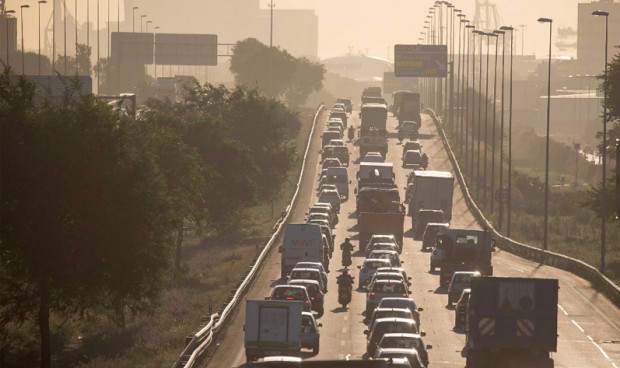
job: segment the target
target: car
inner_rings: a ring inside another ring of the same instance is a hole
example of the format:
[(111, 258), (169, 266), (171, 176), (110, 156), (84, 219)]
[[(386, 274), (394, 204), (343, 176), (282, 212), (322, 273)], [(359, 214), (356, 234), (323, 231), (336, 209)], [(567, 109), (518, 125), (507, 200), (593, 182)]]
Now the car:
[(335, 113), (339, 113), (344, 112), (346, 113), (346, 109), (343, 104), (342, 106), (336, 106), (332, 107), (332, 108), (331, 112)]
[(417, 238), (422, 238), (424, 230), (425, 230), (428, 223), (445, 223), (445, 218), (443, 210), (431, 209), (420, 209), (415, 220), (415, 227), (414, 231)]
[(333, 104), (332, 109), (333, 112), (336, 109), (340, 109), (345, 111), (346, 113), (346, 105), (343, 103), (337, 101), (337, 102)]
[(297, 301), (301, 301), (303, 304), (303, 310), (311, 313), (312, 304), (309, 296), (305, 287), (297, 285), (276, 285), (272, 290), (270, 296), (265, 298), (265, 300)]
[(419, 327), (421, 326), (420, 313), (425, 309), (418, 307), (414, 300), (410, 297), (388, 297), (382, 299), (377, 307), (378, 308), (405, 308), (411, 310), (414, 319)]
[(360, 270), (358, 280), (359, 284), (359, 287), (362, 288), (366, 286), (378, 268), (383, 267), (390, 267), (391, 265), (390, 261), (386, 259), (376, 259), (366, 258), (363, 264), (356, 267)]
[(327, 221), (331, 229), (335, 228), (335, 224), (331, 221), (333, 221), (332, 217), (329, 214), (325, 213), (315, 213), (317, 212), (308, 214), (307, 219), (306, 217), (306, 222), (312, 222), (312, 220), (317, 220), (315, 219), (323, 220)]
[(477, 271), (456, 271), (453, 275), (450, 284), (448, 288), (448, 305), (452, 305), (452, 303), (458, 300), (464, 289), (471, 287), (471, 279), (475, 277), (481, 277), (481, 273)]
[(420, 124), (414, 121), (403, 121), (401, 125), (399, 127), (399, 133), (401, 133), (406, 137), (408, 137), (413, 140), (417, 138), (418, 133), (420, 126)]
[(407, 142), (403, 143), (402, 150), (402, 155), (404, 155), (406, 151), (411, 150), (417, 150), (421, 152), (422, 152), (422, 147), (419, 142), (420, 141), (414, 140), (408, 140)]
[(368, 258), (379, 259), (388, 259), (390, 262), (391, 266), (395, 267), (399, 267), (400, 266), (402, 262), (401, 262), (397, 251), (387, 250), (374, 250), (369, 253)]
[(427, 160), (423, 154), (418, 150), (407, 150), (402, 157), (403, 164), (401, 165), (405, 168), (411, 168), (415, 170), (425, 169), (427, 165)]
[(336, 212), (336, 213), (340, 213), (340, 203), (341, 199), (339, 194), (337, 190), (333, 189), (325, 189), (320, 192), (318, 199), (318, 202), (325, 202), (329, 203), (333, 205)]
[(372, 251), (377, 250), (392, 250), (397, 252), (401, 251), (397, 244), (393, 243), (374, 243), (371, 249), (367, 248), (366, 251), (366, 256), (368, 256)]
[(366, 320), (369, 326), (372, 326), (374, 322), (378, 319), (383, 318), (391, 318), (389, 317), (400, 318), (413, 319), (413, 315), (409, 309), (403, 308), (375, 308), (372, 314), (372, 318)]
[(320, 194), (322, 190), (326, 189), (329, 190), (333, 190), (338, 191), (337, 186), (334, 184), (329, 184), (324, 181), (319, 183), (319, 187), (317, 189), (317, 195), (319, 195)]
[[(435, 245), (436, 236), (440, 230), (449, 228), (449, 223), (428, 222), (426, 226), (422, 236), (422, 250), (430, 249)], [(431, 264), (431, 270), (433, 269)]]
[(345, 130), (348, 126), (347, 125), (347, 115), (346, 111), (339, 109), (335, 110), (337, 111), (332, 111), (330, 112), (329, 119), (334, 118), (339, 118), (342, 120)]
[(412, 285), (411, 284), (405, 277), (402, 273), (398, 272), (395, 272), (377, 271), (373, 276), (370, 282), (369, 283), (369, 289), (371, 289), (373, 284), (375, 281), (380, 279), (387, 280), (391, 280), (404, 282), (408, 286)]
[(339, 159), (334, 157), (329, 157), (331, 158), (327, 158), (322, 162), (321, 169), (322, 170), (326, 169), (330, 167), (341, 167), (343, 166)]
[(311, 309), (317, 312), (320, 318), (324, 313), (324, 294), (321, 289), (320, 283), (315, 280), (295, 279), (288, 281), (288, 285), (297, 285), (305, 287), (307, 291), (311, 301)]
[(379, 279), (374, 282), (369, 288), (366, 300), (366, 316), (369, 316), (383, 298), (390, 297), (409, 297), (410, 292), (406, 283), (402, 281)]
[[(329, 129), (328, 129), (323, 132), (321, 136), (322, 142), (322, 146), (323, 148), (327, 146), (332, 139), (342, 139), (342, 132), (334, 131), (329, 131)], [(322, 159), (324, 158), (323, 156)]]
[(441, 248), (437, 246), (437, 243), (433, 248), (433, 249), (430, 255), (430, 271), (433, 272), (435, 271), (437, 267), (440, 267), (444, 257), (444, 250)]
[(408, 277), (406, 270), (402, 267), (382, 267), (376, 270), (376, 272), (384, 272), (391, 273), (396, 272), (401, 274), (404, 280), (410, 281), (412, 277)]
[(345, 108), (345, 111), (348, 113), (352, 113), (353, 103), (352, 105), (352, 100), (349, 98), (338, 98), (336, 102), (344, 104)]
[(295, 268), (311, 268), (318, 269), (321, 273), (321, 275), (323, 279), (324, 284), (327, 285), (328, 279), (327, 273), (328, 273), (321, 262), (297, 262), (294, 267)]
[(467, 316), (466, 313), (467, 307), (471, 293), (471, 288), (465, 288), (462, 292), (456, 304), (455, 309), (455, 317), (454, 328), (464, 328), (466, 324), (467, 320), (466, 321)]
[(321, 155), (322, 155), (322, 160), (333, 157), (333, 158), (337, 158), (341, 162), (342, 166), (348, 166), (350, 159), (350, 153), (348, 147), (344, 145), (341, 146), (337, 145), (324, 145)]
[(327, 293), (327, 285), (323, 283), (323, 281), (321, 273), (318, 269), (314, 268), (293, 268), (288, 276), (288, 280), (302, 279), (305, 280), (314, 280), (320, 283), (321, 290), (323, 293)]
[(331, 146), (345, 146), (344, 140), (340, 139), (332, 139), (329, 144)]
[(317, 323), (315, 318), (312, 313), (306, 312), (302, 312), (302, 327), (301, 325), (302, 332), (301, 337), (302, 335), (302, 348), (307, 348), (312, 349), (314, 355), (319, 354), (320, 340), (320, 334), (319, 327), (323, 327), (321, 323)]
[(381, 163), (385, 162), (385, 160), (381, 153), (377, 152), (367, 152), (361, 160), (361, 162), (377, 162)]
[(400, 248), (400, 252), (402, 252), (402, 244), (399, 243), (394, 235), (388, 234), (373, 234), (366, 245), (365, 244), (365, 249), (367, 249), (372, 248), (374, 243), (391, 243), (398, 244), (399, 248)]
[(387, 359), (388, 363), (387, 367), (392, 368), (412, 368), (412, 367), (407, 358), (395, 357), (390, 357), (389, 359), (387, 358), (377, 358), (373, 359), (373, 361), (377, 361), (380, 359)]
[(432, 349), (432, 345), (425, 345), (421, 335), (417, 334), (401, 333), (386, 333), (379, 343), (379, 348), (395, 349), (393, 348), (406, 349), (416, 349), (421, 360), (425, 367), (429, 366), (428, 349)]
[(307, 213), (305, 214), (308, 216), (315, 213), (325, 214), (325, 215), (329, 216), (330, 219), (332, 223), (336, 225), (338, 222), (338, 216), (334, 215), (331, 211), (331, 208), (327, 207), (313, 205), (313, 206), (309, 208)]
[(397, 318), (391, 317), (389, 318), (385, 318), (377, 319), (370, 328), (364, 331), (364, 333), (367, 337), (367, 349), (366, 347), (367, 356), (373, 357), (377, 349), (378, 344), (385, 333), (410, 333), (419, 334), (418, 327), (414, 319)]
[(378, 348), (372, 359), (389, 358), (406, 358), (412, 368), (426, 368), (426, 365), (422, 361), (416, 349), (392, 348)]

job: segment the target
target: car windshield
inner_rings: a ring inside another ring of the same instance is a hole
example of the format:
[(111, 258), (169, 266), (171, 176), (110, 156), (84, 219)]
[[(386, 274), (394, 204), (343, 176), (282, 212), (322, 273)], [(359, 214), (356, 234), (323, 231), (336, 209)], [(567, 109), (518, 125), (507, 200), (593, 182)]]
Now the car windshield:
[(347, 178), (346, 176), (336, 175), (331, 175), (327, 178), (327, 182), (330, 183), (347, 183)]
[(290, 275), (290, 279), (302, 279), (313, 280), (317, 280), (319, 279), (319, 275), (317, 272), (297, 270), (293, 270)]
[(369, 269), (376, 269), (380, 267), (384, 267), (387, 265), (383, 262), (375, 261), (371, 261), (369, 262), (365, 262), (364, 264), (364, 268)]
[(370, 258), (380, 259), (384, 259), (391, 260), (394, 256), (393, 254), (385, 252), (377, 252), (373, 251), (370, 255)]
[(386, 348), (400, 348), (409, 349), (413, 348), (418, 349), (421, 345), (419, 340), (406, 337), (384, 337), (381, 343), (381, 347)]
[(469, 274), (455, 274), (455, 278), (454, 282), (461, 283), (467, 283), (467, 284), (471, 283), (471, 278), (472, 280), (473, 275)]
[(274, 291), (273, 298), (281, 300), (305, 300), (306, 298), (303, 289), (295, 288), (275, 288)]
[(414, 323), (394, 322), (385, 322), (377, 326), (377, 331), (382, 337), (386, 333), (417, 333), (417, 329)]
[(380, 303), (380, 307), (383, 308), (405, 308), (414, 310), (418, 309), (415, 303), (412, 299), (383, 299)]
[(397, 294), (401, 294), (405, 292), (405, 291), (404, 287), (402, 283), (391, 282), (389, 283), (376, 283), (373, 287), (372, 292), (380, 293)]
[(478, 243), (478, 236), (474, 235), (468, 235), (464, 236), (457, 236), (456, 239), (456, 243), (459, 244), (464, 244), (477, 245)]
[(411, 319), (412, 318), (411, 313), (409, 310), (380, 310), (375, 312), (373, 315), (374, 320), (382, 318), (394, 317)]

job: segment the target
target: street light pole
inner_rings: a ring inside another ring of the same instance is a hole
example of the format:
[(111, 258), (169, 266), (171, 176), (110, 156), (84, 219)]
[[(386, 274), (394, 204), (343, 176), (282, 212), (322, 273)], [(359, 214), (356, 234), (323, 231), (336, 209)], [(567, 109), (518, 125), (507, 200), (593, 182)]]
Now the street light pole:
[(485, 81), (485, 96), (484, 125), (484, 157), (483, 180), (484, 178), (483, 187), (483, 194), (482, 205), (486, 210), (487, 187), (488, 145), (488, 111), (489, 89), (489, 71), (490, 49), (490, 36), (493, 35), (489, 33), (485, 33), (487, 44), (486, 62)]
[(465, 112), (463, 120), (464, 126), (464, 146), (465, 166), (467, 166), (469, 162), (469, 146), (468, 148), (469, 140), (469, 133), (468, 135), (469, 127), (469, 92), (470, 90), (469, 85), (470, 77), (469, 79), (470, 71), (469, 66), (470, 62), (471, 42), (471, 32), (468, 31), (474, 28), (474, 26), (470, 24), (468, 20), (465, 20), (465, 36), (466, 44), (467, 52), (466, 50), (465, 69), (465, 82), (463, 88), (465, 102), (464, 104), (465, 108)]
[(64, 46), (63, 54), (64, 58), (63, 65), (64, 63), (64, 75), (67, 75), (67, 17), (66, 0), (63, 0), (63, 18)]
[(148, 27), (150, 23), (151, 23), (153, 22), (149, 20), (147, 21), (146, 22), (146, 33), (148, 33)]
[(478, 101), (477, 138), (476, 168), (476, 174), (475, 178), (476, 186), (476, 199), (480, 199), (480, 171), (481, 149), (481, 138), (482, 116), (482, 65), (483, 43), (483, 37), (485, 33), (482, 31), (475, 31), (474, 33), (478, 34), (480, 38), (479, 71)]
[[(605, 16), (605, 39), (604, 62), (604, 85), (603, 122), (603, 139), (602, 162), (602, 176), (601, 199), (601, 233), (600, 256), (600, 269), (601, 273), (605, 273), (606, 264), (605, 255), (607, 206), (606, 185), (606, 162), (607, 140), (607, 117), (608, 77), (608, 68), (607, 64), (608, 54), (608, 21), (609, 13), (604, 11), (593, 11), (592, 16)], [(616, 185), (620, 185), (620, 183), (616, 183)]]
[(500, 29), (506, 32), (510, 30), (510, 76), (509, 89), (510, 93), (509, 100), (509, 116), (508, 151), (508, 191), (507, 226), (507, 237), (510, 237), (511, 233), (511, 215), (512, 193), (512, 116), (513, 94), (513, 55), (514, 51), (513, 40), (513, 27), (509, 26), (502, 26)]
[(23, 23), (24, 25), (23, 16), (23, 10), (24, 8), (28, 8), (31, 6), (27, 5), (21, 5), (20, 8), (20, 14), (21, 32), (21, 36), (22, 56), (22, 75), (25, 75), (25, 53), (24, 48)]
[[(500, 194), (503, 190), (503, 164), (504, 148), (503, 144), (504, 132), (504, 104), (505, 88), (504, 84), (505, 70), (505, 31), (501, 30), (497, 30), (493, 32), (502, 36), (502, 70), (501, 89), (502, 87), (501, 96), (501, 106), (500, 135), (500, 153), (499, 176), (499, 188)], [(502, 228), (503, 218), (504, 200), (501, 193), (500, 195), (499, 206), (498, 228), (501, 232)]]
[(141, 34), (143, 32), (143, 28), (144, 20), (147, 16), (148, 15), (141, 15), (140, 24), (140, 30)]
[(135, 10), (139, 9), (139, 7), (135, 6), (132, 9), (132, 32), (135, 33)]
[[(38, 2), (38, 75), (41, 75), (41, 36), (40, 38), (41, 32), (41, 4), (46, 3), (48, 2), (45, 0), (41, 0), (39, 1)], [(7, 26), (8, 28), (8, 24), (7, 22)], [(7, 46), (8, 48), (8, 43)]]
[(550, 95), (551, 83), (551, 59), (552, 23), (552, 19), (548, 18), (539, 18), (537, 22), (544, 23), (549, 23), (549, 50), (548, 67), (547, 110), (546, 133), (546, 147), (545, 170), (544, 214), (544, 224), (543, 247), (544, 251), (548, 249), (548, 207), (549, 185), (549, 147), (550, 125), (550, 103), (551, 99)]
[(491, 191), (490, 189), (491, 205), (490, 212), (492, 215), (494, 211), (495, 197), (495, 173), (496, 129), (496, 119), (497, 87), (497, 72), (498, 50), (499, 43), (498, 42), (498, 33), (491, 33), (490, 35), (495, 38), (495, 60), (494, 67), (493, 90), (493, 110), (492, 134), (491, 177)]
[(78, 53), (78, 14), (77, 16), (78, 10), (78, 2), (79, 1), (75, 0), (75, 14), (74, 18), (75, 24), (75, 57), (76, 75), (79, 75)]
[(10, 43), (8, 24), (8, 15), (10, 14), (14, 14), (16, 10), (6, 10), (5, 15), (6, 35), (6, 41), (7, 67), (11, 66), (10, 65), (10, 56), (9, 41)]
[(159, 26), (155, 26), (154, 29), (155, 36), (154, 39), (154, 77), (156, 84), (157, 82), (157, 63), (156, 65), (157, 57), (157, 48), (156, 44), (157, 38), (157, 30), (161, 28)]
[(475, 79), (476, 73), (476, 52), (477, 48), (476, 41), (476, 36), (478, 31), (472, 26), (471, 39), (472, 37), (472, 77), (471, 96), (472, 94), (471, 103), (471, 118), (470, 122), (471, 128), (471, 145), (470, 168), (470, 174), (472, 182), (472, 186), (476, 182), (475, 173), (475, 144), (474, 139), (475, 135), (475, 131), (476, 91), (476, 83)]

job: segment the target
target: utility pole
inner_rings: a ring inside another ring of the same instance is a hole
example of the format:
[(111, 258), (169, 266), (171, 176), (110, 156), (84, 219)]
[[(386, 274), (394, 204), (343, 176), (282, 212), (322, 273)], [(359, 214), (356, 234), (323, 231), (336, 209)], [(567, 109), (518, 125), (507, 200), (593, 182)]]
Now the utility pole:
[(524, 38), (526, 25), (524, 24), (519, 25), (519, 26), (521, 30), (521, 36), (522, 40), (521, 44), (522, 48), (521, 53), (522, 57), (524, 54)]

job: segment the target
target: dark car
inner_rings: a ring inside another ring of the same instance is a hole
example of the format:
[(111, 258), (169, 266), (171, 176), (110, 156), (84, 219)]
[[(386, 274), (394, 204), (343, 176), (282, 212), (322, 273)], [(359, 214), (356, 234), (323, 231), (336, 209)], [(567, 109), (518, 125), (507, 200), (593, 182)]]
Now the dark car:
[(403, 143), (402, 150), (402, 155), (403, 155), (409, 150), (416, 150), (421, 152), (422, 151), (422, 147), (419, 142), (420, 141), (414, 140), (408, 140), (407, 142)]
[(422, 336), (418, 334), (402, 333), (388, 333), (384, 335), (379, 344), (379, 348), (396, 349), (416, 349), (424, 366), (428, 366), (429, 362), (428, 353), (427, 349), (431, 349), (433, 345), (425, 345), (422, 339)]
[(421, 238), (426, 227), (428, 223), (445, 223), (445, 218), (443, 210), (425, 209), (420, 209), (415, 220), (415, 228), (414, 230), (416, 237)]
[(297, 301), (303, 302), (303, 310), (309, 312), (311, 311), (312, 307), (310, 298), (305, 287), (296, 285), (276, 285), (272, 290), (270, 297), (266, 297), (265, 300)]
[(345, 109), (347, 113), (351, 113), (352, 111), (353, 106), (352, 101), (350, 98), (338, 98), (336, 102), (339, 103), (341, 103), (345, 105)]
[(455, 307), (455, 319), (454, 328), (463, 328), (466, 324), (466, 312), (467, 306), (471, 292), (471, 288), (465, 288), (462, 292), (460, 297)]

